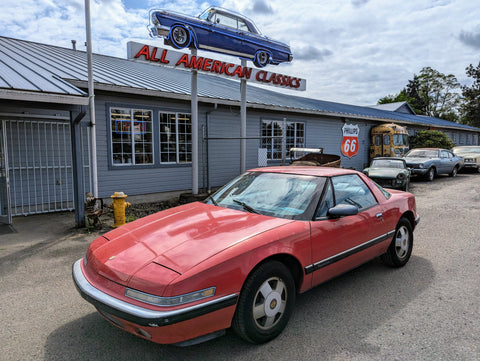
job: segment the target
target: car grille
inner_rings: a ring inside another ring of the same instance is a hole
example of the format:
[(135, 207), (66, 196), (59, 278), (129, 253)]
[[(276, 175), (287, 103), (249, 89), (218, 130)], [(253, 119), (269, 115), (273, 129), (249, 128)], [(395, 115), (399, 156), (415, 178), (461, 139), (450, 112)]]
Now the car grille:
[(396, 180), (379, 178), (370, 178), (373, 180), (378, 184), (383, 187), (392, 187), (396, 186)]

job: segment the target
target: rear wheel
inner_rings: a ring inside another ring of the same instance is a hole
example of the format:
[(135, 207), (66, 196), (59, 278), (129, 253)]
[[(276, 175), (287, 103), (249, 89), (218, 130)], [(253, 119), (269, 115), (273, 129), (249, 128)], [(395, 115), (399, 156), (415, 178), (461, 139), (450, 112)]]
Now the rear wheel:
[(270, 59), (270, 55), (268, 52), (262, 51), (258, 51), (255, 56), (254, 61), (255, 66), (260, 67), (264, 67), (269, 64)]
[(455, 166), (449, 175), (451, 177), (456, 177), (458, 172), (458, 168), (459, 167)]
[(283, 264), (277, 261), (270, 261), (258, 267), (247, 279), (242, 290), (232, 324), (232, 326), (236, 333), (245, 340), (252, 343), (263, 343), (269, 341), (279, 335), (287, 324), (294, 307), (296, 295), (295, 283), (291, 274), (287, 267)]
[(399, 222), (396, 227), (395, 234), (389, 247), (386, 253), (381, 257), (384, 263), (392, 267), (400, 267), (405, 265), (408, 261), (411, 255), (412, 250), (413, 246), (413, 231), (412, 226), (409, 220), (405, 218), (401, 218)]

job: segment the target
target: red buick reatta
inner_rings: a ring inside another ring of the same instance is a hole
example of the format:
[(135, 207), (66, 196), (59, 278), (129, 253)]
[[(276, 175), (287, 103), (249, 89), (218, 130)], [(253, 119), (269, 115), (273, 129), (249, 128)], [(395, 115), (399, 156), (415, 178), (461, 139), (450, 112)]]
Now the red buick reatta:
[(73, 280), (82, 297), (94, 305), (102, 316), (114, 325), (131, 333), (158, 343), (187, 345), (208, 340), (221, 334), (231, 326), (241, 338), (254, 343), (263, 343), (275, 338), (285, 327), (294, 309), (296, 295), (379, 256), (388, 266), (399, 267), (408, 263), (413, 247), (413, 231), (419, 220), (413, 195), (406, 192), (383, 189), (362, 173), (351, 170), (321, 167), (296, 167), (288, 166), (253, 169), (239, 176), (205, 200), (168, 209), (132, 222), (99, 237), (90, 244), (86, 256), (73, 264)]

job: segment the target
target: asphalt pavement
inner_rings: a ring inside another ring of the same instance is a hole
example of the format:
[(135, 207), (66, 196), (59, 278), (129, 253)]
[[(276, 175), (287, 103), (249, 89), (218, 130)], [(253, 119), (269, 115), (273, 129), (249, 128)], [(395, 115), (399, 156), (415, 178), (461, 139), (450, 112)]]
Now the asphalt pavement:
[(0, 233), (0, 360), (309, 360), (480, 360), (480, 174), (462, 174), (455, 178), (439, 177), (432, 182), (414, 181), (410, 190), (416, 195), (421, 222), (415, 232), (414, 248), (410, 262), (402, 269), (392, 269), (375, 260), (299, 296), (294, 313), (287, 327), (279, 337), (264, 345), (247, 344), (229, 331), (222, 337), (203, 344), (185, 348), (155, 344), (129, 334), (109, 324), (98, 315), (93, 307), (78, 295), (71, 278), (71, 264), (84, 255), (89, 243), (99, 234), (73, 228), (74, 214), (66, 213), (13, 218), (15, 233), (6, 231)]

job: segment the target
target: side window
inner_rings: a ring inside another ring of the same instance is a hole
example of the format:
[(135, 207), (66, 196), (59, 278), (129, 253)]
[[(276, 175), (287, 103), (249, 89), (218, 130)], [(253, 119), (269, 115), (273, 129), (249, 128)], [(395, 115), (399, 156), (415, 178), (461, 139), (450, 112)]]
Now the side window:
[(384, 137), (384, 145), (390, 145), (390, 136), (389, 134), (385, 134)]
[(325, 191), (324, 193), (316, 214), (315, 219), (322, 217), (326, 217), (327, 215), (328, 209), (334, 207), (334, 200), (331, 183), (328, 179), (325, 186)]
[(331, 178), (334, 190), (336, 205), (342, 204), (353, 205), (359, 208), (360, 211), (373, 206), (377, 204), (376, 200), (370, 190), (357, 174), (352, 174), (350, 175), (339, 176)]
[[(327, 217), (328, 210), (333, 207), (340, 204), (354, 205), (361, 211), (371, 207), (377, 204), (377, 202), (370, 190), (362, 180), (355, 174), (333, 177), (326, 182), (325, 189), (323, 196), (316, 213), (315, 219), (323, 218)], [(389, 193), (379, 187), (382, 191), (387, 199), (391, 196)]]

